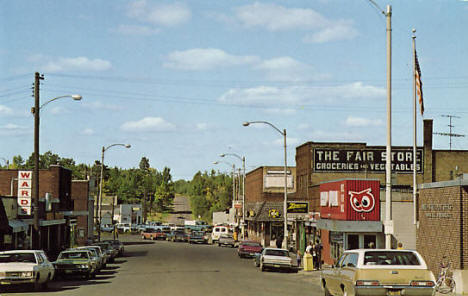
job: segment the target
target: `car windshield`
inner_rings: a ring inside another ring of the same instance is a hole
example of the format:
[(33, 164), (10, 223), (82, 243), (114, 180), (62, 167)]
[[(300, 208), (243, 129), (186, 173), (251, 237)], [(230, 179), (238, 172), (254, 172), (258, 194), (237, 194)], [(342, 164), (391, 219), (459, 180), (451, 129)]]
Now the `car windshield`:
[(265, 255), (272, 256), (289, 256), (288, 251), (284, 250), (276, 250), (272, 249), (268, 249), (266, 250), (265, 251)]
[(87, 252), (65, 252), (67, 253), (62, 253), (59, 258), (62, 259), (88, 259), (89, 257)]
[(36, 263), (36, 261), (35, 257), (33, 253), (13, 253), (11, 254), (1, 254), (0, 257), (0, 263), (7, 263), (11, 262), (20, 263)]
[(364, 262), (365, 265), (420, 265), (419, 260), (413, 252), (402, 252), (380, 251), (369, 251), (365, 253)]
[(196, 231), (191, 234), (194, 236), (203, 236), (204, 234), (204, 232)]

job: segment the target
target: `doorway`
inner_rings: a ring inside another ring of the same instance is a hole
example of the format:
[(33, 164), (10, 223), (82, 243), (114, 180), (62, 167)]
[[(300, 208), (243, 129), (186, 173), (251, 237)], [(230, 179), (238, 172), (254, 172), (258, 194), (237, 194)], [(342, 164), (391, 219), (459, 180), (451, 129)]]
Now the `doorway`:
[(347, 237), (347, 248), (348, 250), (355, 249), (359, 249), (359, 235), (355, 234), (349, 234)]

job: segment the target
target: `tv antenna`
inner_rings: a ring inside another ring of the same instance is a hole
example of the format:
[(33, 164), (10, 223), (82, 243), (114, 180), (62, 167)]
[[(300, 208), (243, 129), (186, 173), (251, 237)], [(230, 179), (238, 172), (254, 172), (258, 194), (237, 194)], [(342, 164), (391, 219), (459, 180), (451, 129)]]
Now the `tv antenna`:
[(452, 133), (452, 128), (456, 127), (453, 125), (452, 124), (452, 118), (460, 118), (459, 116), (449, 115), (442, 115), (440, 116), (449, 118), (449, 126), (448, 124), (449, 129), (449, 133), (437, 133), (439, 132), (433, 133), (436, 135), (447, 136), (449, 137), (450, 149), (451, 151), (452, 147), (452, 137), (465, 137), (465, 135)]

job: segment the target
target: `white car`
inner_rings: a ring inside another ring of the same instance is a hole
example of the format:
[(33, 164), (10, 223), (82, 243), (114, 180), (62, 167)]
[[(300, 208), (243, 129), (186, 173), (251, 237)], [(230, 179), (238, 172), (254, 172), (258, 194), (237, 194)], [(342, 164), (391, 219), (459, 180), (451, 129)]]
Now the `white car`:
[(55, 270), (53, 265), (42, 250), (13, 250), (7, 251), (0, 252), (0, 286), (18, 284), (32, 284), (35, 290), (39, 290), (41, 289), (46, 290), (48, 286), (48, 282), (54, 278)]
[(224, 226), (215, 226), (212, 231), (211, 238), (211, 240), (213, 244), (219, 241), (220, 236), (223, 235), (231, 233), (232, 235), (232, 233), (228, 227)]
[(296, 272), (298, 271), (297, 267), (294, 265), (293, 260), (290, 255), (288, 250), (284, 249), (272, 248), (265, 248), (262, 252), (258, 258), (259, 262), (258, 263), (261, 271), (265, 271), (267, 269), (274, 269), (291, 271)]
[(126, 232), (131, 232), (131, 225), (128, 223), (118, 223), (117, 225), (117, 229), (120, 231), (125, 233)]

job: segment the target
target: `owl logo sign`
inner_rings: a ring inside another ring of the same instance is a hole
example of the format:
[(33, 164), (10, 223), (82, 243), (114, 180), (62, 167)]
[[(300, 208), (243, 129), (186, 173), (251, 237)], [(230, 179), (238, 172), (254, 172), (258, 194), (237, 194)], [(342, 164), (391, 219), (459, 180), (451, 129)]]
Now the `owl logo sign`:
[(371, 191), (373, 189), (369, 188), (362, 191), (358, 192), (349, 191), (350, 197), (350, 202), (353, 209), (357, 212), (371, 212), (374, 208), (375, 204), (375, 200), (374, 196)]

